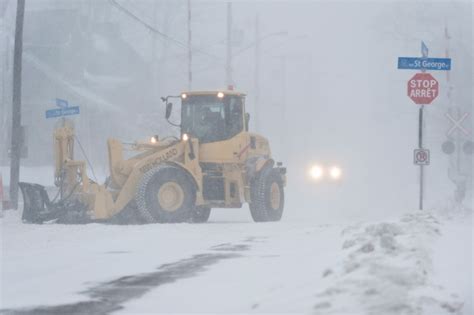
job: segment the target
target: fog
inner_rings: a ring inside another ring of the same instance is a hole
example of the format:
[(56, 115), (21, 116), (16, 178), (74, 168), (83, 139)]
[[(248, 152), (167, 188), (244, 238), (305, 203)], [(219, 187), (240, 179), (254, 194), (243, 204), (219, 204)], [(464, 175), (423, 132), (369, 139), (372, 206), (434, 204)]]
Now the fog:
[[(9, 202), (11, 157), (13, 70), (17, 0), (0, 0), (0, 183), (0, 273), (0, 313), (11, 314), (251, 314), (447, 314), (473, 315), (473, 194), (473, 25), (473, 2), (465, 0), (320, 1), (286, 0), (25, 0), (22, 64), (21, 127), (21, 157), (19, 203)], [(451, 59), (451, 71), (426, 69), (397, 69), (410, 66), (399, 61), (399, 57)], [(72, 122), (75, 127), (74, 161), (70, 162), (69, 128), (60, 128), (63, 141), (52, 138), (56, 128)], [(413, 102), (429, 94), (438, 96), (423, 107)], [(47, 115), (74, 111), (76, 106), (81, 111), (64, 119)], [(424, 207), (419, 204), (420, 178), (424, 178)], [(423, 144), (419, 144), (419, 113), (423, 113)], [(427, 151), (416, 154), (418, 148), (429, 149), (429, 165), (419, 166), (414, 163), (426, 163)], [(267, 142), (253, 133), (266, 137), (275, 163), (269, 159)], [(425, 85), (409, 97), (412, 84)], [(161, 98), (174, 95), (172, 108)], [(412, 78), (431, 75), (436, 79), (417, 80)], [(245, 114), (241, 96), (234, 91), (245, 93)], [(53, 142), (64, 145), (54, 153)], [(248, 118), (251, 135), (245, 132)]]
[[(418, 107), (406, 95), (407, 82), (415, 71), (397, 70), (397, 58), (401, 56), (420, 56), (420, 41), (425, 41), (433, 57), (445, 57), (448, 46), (453, 63), (449, 85), (444, 71), (433, 72), (441, 87), (439, 98), (425, 108), (425, 146), (431, 150), (431, 165), (426, 168), (426, 207), (443, 207), (451, 201), (455, 186), (447, 175), (454, 158), (443, 153), (441, 147), (452, 124), (444, 115), (453, 105), (472, 113), (473, 61), (472, 2), (462, 1), (232, 1), (232, 81), (234, 88), (247, 94), (246, 106), (251, 118), (251, 129), (269, 138), (274, 157), (288, 167), (287, 206), (285, 218), (311, 217), (324, 222), (328, 217), (355, 220), (368, 217), (377, 218), (416, 209), (418, 202), (418, 168), (413, 165), (413, 149), (417, 147)], [(111, 136), (126, 141), (148, 138), (155, 134), (163, 136), (180, 132), (165, 121), (161, 96), (172, 95), (188, 90), (187, 55), (187, 1), (73, 0), (67, 1), (37, 0), (26, 3), (23, 68), (23, 123), (27, 129), (28, 157), (22, 160), (22, 166), (33, 167), (52, 165), (51, 134), (56, 121), (44, 118), (44, 111), (55, 107), (55, 98), (64, 99), (81, 108), (81, 115), (72, 118), (86, 153), (98, 174), (107, 175), (106, 139)], [(192, 1), (192, 90), (220, 90), (227, 88), (226, 71), (227, 1)], [(1, 115), (0, 161), (3, 166), (9, 166), (8, 156), (11, 104), (12, 51), (16, 1), (0, 0)], [(307, 170), (315, 163), (338, 165), (344, 170), (342, 182), (317, 184), (310, 180)], [(472, 189), (472, 157), (461, 153), (458, 172), (470, 176), (468, 192)], [(464, 123), (472, 138), (472, 115)], [(172, 120), (179, 121), (179, 107), (175, 106)], [(472, 194), (464, 202), (472, 205)], [(450, 84), (452, 99), (447, 98)], [(259, 58), (256, 53), (256, 41), (259, 47)]]

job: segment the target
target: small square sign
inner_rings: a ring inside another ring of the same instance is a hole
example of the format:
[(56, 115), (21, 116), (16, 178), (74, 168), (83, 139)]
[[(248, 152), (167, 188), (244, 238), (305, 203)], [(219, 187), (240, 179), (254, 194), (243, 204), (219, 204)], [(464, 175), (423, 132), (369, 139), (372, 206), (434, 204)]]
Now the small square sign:
[(430, 163), (430, 151), (427, 149), (415, 149), (414, 152), (414, 164), (417, 165), (429, 165)]

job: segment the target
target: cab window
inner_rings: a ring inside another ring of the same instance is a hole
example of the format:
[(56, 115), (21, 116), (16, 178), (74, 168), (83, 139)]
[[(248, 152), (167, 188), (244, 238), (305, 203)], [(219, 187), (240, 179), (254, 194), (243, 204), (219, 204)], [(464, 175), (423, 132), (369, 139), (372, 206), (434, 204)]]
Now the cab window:
[(189, 96), (182, 102), (182, 133), (187, 133), (199, 139), (201, 143), (206, 143), (226, 140), (236, 135), (242, 131), (243, 127), (243, 106), (241, 97), (233, 96), (227, 96), (223, 98), (219, 98), (216, 96), (204, 96), (199, 95), (195, 96)]

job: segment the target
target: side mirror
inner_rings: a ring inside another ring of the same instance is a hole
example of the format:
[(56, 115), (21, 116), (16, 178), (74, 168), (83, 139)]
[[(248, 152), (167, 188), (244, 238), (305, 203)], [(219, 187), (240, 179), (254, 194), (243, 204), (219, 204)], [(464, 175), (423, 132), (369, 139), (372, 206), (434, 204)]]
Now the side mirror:
[(167, 103), (166, 106), (166, 111), (165, 115), (166, 119), (169, 119), (171, 115), (173, 104), (171, 103)]
[(245, 113), (245, 127), (246, 131), (249, 131), (249, 127), (250, 115), (249, 113)]

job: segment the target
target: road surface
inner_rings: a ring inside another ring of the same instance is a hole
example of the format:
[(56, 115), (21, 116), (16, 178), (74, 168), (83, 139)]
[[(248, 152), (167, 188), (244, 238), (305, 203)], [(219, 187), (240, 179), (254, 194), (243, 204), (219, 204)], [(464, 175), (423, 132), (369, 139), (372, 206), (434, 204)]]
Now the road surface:
[(472, 314), (472, 216), (466, 212), (453, 220), (431, 213), (409, 213), (397, 218), (374, 222), (324, 224), (310, 219), (286, 219), (278, 223), (255, 224), (245, 215), (227, 222), (228, 213), (224, 210), (211, 216), (211, 222), (204, 224), (159, 224), (135, 226), (118, 226), (98, 224), (78, 225), (22, 225), (16, 212), (8, 211), (2, 221), (1, 312), (7, 314), (137, 314), (164, 313), (301, 313), (326, 314)]

